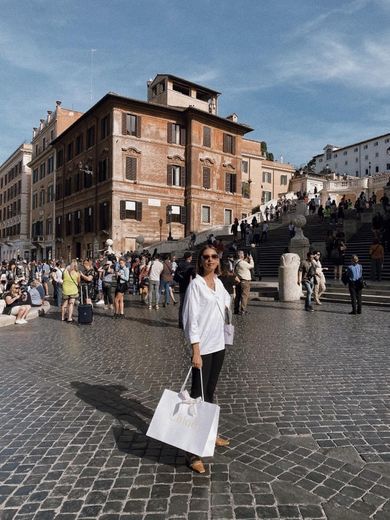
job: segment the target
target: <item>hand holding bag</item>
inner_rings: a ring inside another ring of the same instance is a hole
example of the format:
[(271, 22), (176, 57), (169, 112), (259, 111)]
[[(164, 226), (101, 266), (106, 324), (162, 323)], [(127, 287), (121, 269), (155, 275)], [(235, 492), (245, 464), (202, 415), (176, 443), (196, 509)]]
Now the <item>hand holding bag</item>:
[(201, 457), (213, 456), (218, 429), (220, 406), (205, 402), (204, 398), (202, 372), (201, 370), (201, 388), (202, 396), (195, 399), (191, 398), (185, 388), (192, 370), (191, 366), (179, 393), (165, 389), (154, 414), (146, 435), (160, 441)]
[(231, 310), (227, 307), (225, 307), (225, 315), (223, 312), (217, 301), (217, 305), (219, 309), (224, 320), (224, 337), (225, 345), (233, 345), (234, 341), (234, 335), (235, 329), (233, 324), (232, 323), (232, 315)]

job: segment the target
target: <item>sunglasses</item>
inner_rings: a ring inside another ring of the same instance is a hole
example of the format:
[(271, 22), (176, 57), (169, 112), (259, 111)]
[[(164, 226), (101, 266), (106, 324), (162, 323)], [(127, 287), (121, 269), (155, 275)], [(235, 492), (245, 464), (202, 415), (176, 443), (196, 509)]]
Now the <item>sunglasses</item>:
[(218, 254), (213, 254), (209, 255), (202, 255), (202, 259), (205, 260), (214, 259), (214, 260), (218, 259)]

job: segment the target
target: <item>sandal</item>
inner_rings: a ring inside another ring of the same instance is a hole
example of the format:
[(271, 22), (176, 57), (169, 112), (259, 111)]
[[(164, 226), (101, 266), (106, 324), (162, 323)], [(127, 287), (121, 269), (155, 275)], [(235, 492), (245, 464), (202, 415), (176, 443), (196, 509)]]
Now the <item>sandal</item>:
[(187, 463), (190, 469), (199, 474), (203, 474), (206, 471), (202, 460), (198, 457), (194, 455), (193, 455), (186, 457), (187, 459)]
[(215, 446), (218, 447), (226, 447), (230, 445), (230, 440), (221, 438), (222, 437), (217, 437), (215, 442)]

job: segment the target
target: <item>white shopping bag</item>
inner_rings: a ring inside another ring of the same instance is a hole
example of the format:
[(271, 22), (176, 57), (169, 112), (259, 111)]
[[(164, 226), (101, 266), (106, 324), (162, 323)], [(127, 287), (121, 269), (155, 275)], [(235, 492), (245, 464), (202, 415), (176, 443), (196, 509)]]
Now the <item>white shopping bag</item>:
[[(192, 399), (184, 388), (192, 370), (191, 368), (179, 393), (165, 389), (154, 414), (146, 435), (150, 437), (188, 452), (203, 457), (213, 457), (218, 429), (220, 406), (205, 402), (202, 398)], [(203, 382), (201, 376), (202, 396), (203, 397)]]

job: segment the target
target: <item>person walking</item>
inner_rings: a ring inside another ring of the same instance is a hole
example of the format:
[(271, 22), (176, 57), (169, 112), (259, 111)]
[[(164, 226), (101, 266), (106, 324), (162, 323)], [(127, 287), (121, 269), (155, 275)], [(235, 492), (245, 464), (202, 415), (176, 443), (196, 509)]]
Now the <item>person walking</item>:
[(297, 281), (298, 285), (302, 285), (306, 291), (305, 306), (305, 310), (309, 312), (313, 312), (314, 310), (312, 306), (312, 298), (314, 283), (315, 271), (315, 267), (313, 263), (314, 255), (314, 251), (308, 251), (306, 260), (301, 261), (298, 273), (298, 279)]
[(362, 313), (362, 290), (364, 286), (363, 275), (363, 270), (361, 264), (359, 264), (359, 259), (357, 255), (353, 255), (351, 260), (351, 264), (347, 268), (348, 285), (349, 289), (352, 307), (352, 311), (348, 314), (356, 315)]
[(170, 288), (173, 281), (172, 270), (172, 265), (169, 255), (163, 262), (163, 269), (160, 276), (160, 301), (163, 293), (165, 298), (163, 306), (170, 305), (170, 295), (171, 297)]
[(314, 251), (313, 264), (315, 267), (315, 276), (313, 292), (314, 300), (317, 305), (321, 305), (320, 299), (322, 295), (326, 290), (326, 282), (325, 277), (323, 271), (328, 269), (322, 266), (321, 259), (321, 251)]
[[(205, 401), (212, 404), (220, 372), (222, 368), (225, 355), (224, 325), (226, 308), (230, 307), (230, 296), (219, 279), (220, 269), (220, 261), (215, 247), (204, 246), (200, 251), (197, 261), (197, 276), (190, 281), (185, 297), (183, 308), (183, 325), (186, 339), (190, 342), (192, 349), (192, 376), (191, 397), (196, 398), (202, 395), (201, 388), (201, 370), (202, 374)], [(186, 457), (189, 466), (195, 473), (204, 473), (205, 469), (202, 459), (195, 455), (188, 453)], [(216, 447), (226, 447), (231, 443), (227, 440), (217, 436), (216, 441)]]
[(382, 245), (377, 238), (374, 238), (369, 250), (369, 254), (371, 259), (371, 279), (374, 280), (381, 281), (382, 271), (384, 259), (384, 249)]
[(186, 291), (191, 280), (195, 277), (196, 273), (194, 268), (192, 265), (192, 253), (189, 251), (185, 251), (183, 259), (179, 263), (174, 275), (174, 281), (179, 284), (179, 293), (180, 297), (179, 312), (179, 328), (183, 329), (183, 308)]
[(128, 289), (129, 273), (129, 269), (126, 265), (126, 260), (123, 256), (119, 260), (119, 265), (116, 271), (117, 283), (115, 291), (114, 308), (114, 313), (113, 318), (124, 318), (124, 294)]
[(251, 278), (252, 280), (251, 272), (254, 268), (254, 262), (250, 252), (245, 256), (244, 251), (240, 250), (238, 252), (238, 258), (235, 263), (234, 268), (234, 273), (239, 281), (236, 286), (236, 296), (235, 300), (234, 313), (242, 315), (247, 314), (247, 305), (249, 297)]
[(152, 309), (153, 301), (153, 295), (155, 295), (155, 309), (158, 310), (159, 308), (159, 300), (160, 292), (159, 294), (160, 278), (161, 274), (163, 270), (163, 264), (161, 263), (159, 254), (156, 254), (153, 259), (149, 262), (148, 266), (149, 272), (149, 282), (148, 303), (148, 307), (150, 311)]

